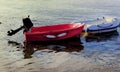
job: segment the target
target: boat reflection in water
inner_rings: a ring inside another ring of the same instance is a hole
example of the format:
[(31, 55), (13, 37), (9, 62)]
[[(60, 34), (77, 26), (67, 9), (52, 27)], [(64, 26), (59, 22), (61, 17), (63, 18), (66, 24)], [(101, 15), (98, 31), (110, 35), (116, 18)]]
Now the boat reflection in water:
[(88, 42), (97, 41), (98, 42), (103, 41), (116, 40), (119, 35), (119, 34), (115, 29), (115, 31), (103, 33), (91, 34), (87, 34), (89, 35), (85, 37), (87, 43)]
[(24, 51), (23, 51), (25, 55), (24, 56), (25, 60), (27, 58), (32, 58), (32, 54), (37, 51), (40, 50), (42, 50), (44, 52), (56, 52), (54, 53), (61, 52), (81, 52), (79, 51), (83, 50), (84, 47), (80, 44), (82, 44), (79, 37), (75, 37), (68, 39), (59, 41), (55, 41), (51, 42), (53, 41), (47, 42), (34, 42), (28, 43), (24, 42)]

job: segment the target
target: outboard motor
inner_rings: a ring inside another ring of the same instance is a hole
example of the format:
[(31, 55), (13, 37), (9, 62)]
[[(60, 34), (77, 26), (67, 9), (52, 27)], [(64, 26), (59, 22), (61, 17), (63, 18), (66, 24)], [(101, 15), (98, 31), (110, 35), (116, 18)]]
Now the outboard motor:
[(25, 29), (25, 31), (28, 31), (33, 25), (32, 21), (30, 20), (29, 15), (28, 17), (23, 19), (23, 25)]

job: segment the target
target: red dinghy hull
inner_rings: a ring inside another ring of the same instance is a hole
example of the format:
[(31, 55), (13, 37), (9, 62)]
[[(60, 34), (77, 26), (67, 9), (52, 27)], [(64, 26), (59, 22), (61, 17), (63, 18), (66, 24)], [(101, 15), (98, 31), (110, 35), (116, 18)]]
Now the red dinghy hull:
[(25, 38), (27, 42), (38, 41), (49, 41), (60, 40), (73, 37), (79, 35), (82, 31), (84, 27), (84, 24), (60, 24), (56, 25), (46, 26), (36, 27), (32, 27), (31, 26), (30, 31), (26, 32), (24, 32)]

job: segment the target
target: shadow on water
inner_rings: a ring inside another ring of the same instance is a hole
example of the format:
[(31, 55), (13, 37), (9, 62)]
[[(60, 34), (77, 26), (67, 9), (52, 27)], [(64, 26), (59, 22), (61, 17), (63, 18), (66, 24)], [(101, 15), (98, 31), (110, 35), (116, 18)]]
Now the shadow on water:
[(79, 51), (83, 50), (83, 46), (80, 44), (82, 44), (80, 40), (80, 38), (74, 37), (69, 39), (58, 41), (54, 41), (50, 42), (52, 41), (48, 42), (36, 42), (28, 43), (24, 42), (24, 48), (25, 46), (24, 53), (25, 53), (24, 58), (31, 58), (32, 56), (31, 55), (35, 52), (39, 50), (43, 50), (47, 49), (50, 51), (45, 51), (50, 53), (51, 52), (56, 52), (54, 53), (61, 52), (81, 52)]
[(116, 39), (119, 35), (119, 34), (115, 29), (115, 31), (103, 33), (92, 34), (91, 36), (91, 34), (85, 37), (86, 41), (86, 42), (90, 42), (97, 41), (97, 42), (104, 41), (116, 40)]
[(22, 44), (15, 41), (12, 41), (8, 40), (8, 45), (12, 45), (14, 48), (16, 46), (18, 48), (23, 48), (24, 46)]
[[(41, 51), (50, 53), (53, 52), (57, 53), (58, 52), (79, 52), (85, 48), (83, 47), (79, 37), (74, 37), (72, 38), (58, 41), (54, 41), (40, 42), (32, 42), (30, 43), (24, 42), (24, 46), (21, 48), (24, 48), (23, 52), (24, 54), (24, 59), (31, 58), (32, 58), (32, 54), (36, 52), (36, 51), (40, 51), (41, 49)], [(18, 46), (22, 44), (12, 41), (8, 41), (8, 44), (12, 44), (14, 46)], [(47, 49), (47, 51), (43, 51), (46, 50)]]

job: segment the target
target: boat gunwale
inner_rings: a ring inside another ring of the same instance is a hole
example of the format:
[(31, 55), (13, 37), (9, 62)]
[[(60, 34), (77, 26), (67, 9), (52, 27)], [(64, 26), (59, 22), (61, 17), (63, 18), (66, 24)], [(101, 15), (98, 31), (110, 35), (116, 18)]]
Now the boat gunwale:
[[(31, 34), (35, 35), (33, 34), (37, 35), (38, 33), (38, 35), (42, 34), (40, 35), (44, 34), (48, 34), (61, 32), (70, 31), (76, 29), (77, 29), (84, 26), (86, 24), (82, 23), (84, 24), (76, 24), (75, 27), (67, 28), (69, 29), (57, 30), (53, 30), (41, 32), (40, 31), (32, 32), (24, 32), (24, 34), (26, 34), (33, 35)], [(44, 27), (46, 27), (45, 25)]]

